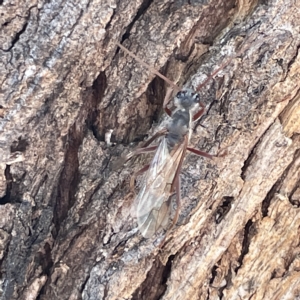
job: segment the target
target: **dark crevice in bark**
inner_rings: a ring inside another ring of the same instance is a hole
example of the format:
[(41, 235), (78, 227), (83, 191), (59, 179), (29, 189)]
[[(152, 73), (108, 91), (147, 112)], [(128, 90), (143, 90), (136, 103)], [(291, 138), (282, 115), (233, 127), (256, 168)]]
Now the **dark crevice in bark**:
[[(84, 137), (85, 130), (84, 123), (87, 129), (91, 123), (92, 124), (96, 114), (97, 102), (101, 100), (101, 97), (99, 98), (92, 94), (92, 89), (88, 89), (82, 96), (85, 101), (80, 114), (77, 119), (78, 124), (74, 124), (70, 131), (66, 141), (67, 148), (65, 156), (65, 166), (60, 177), (56, 200), (53, 211), (55, 228), (56, 230), (52, 232), (54, 237), (56, 237), (60, 229), (60, 225), (67, 216), (69, 209), (73, 206), (76, 199), (75, 195), (80, 177), (78, 169), (79, 165), (78, 156), (78, 150)], [(43, 270), (48, 276), (53, 270), (53, 263), (51, 259), (51, 249), (49, 249), (44, 258), (45, 262), (43, 266)], [(49, 276), (47, 283), (41, 291), (39, 296), (44, 295), (50, 283), (53, 284)], [(82, 228), (78, 234), (80, 234), (84, 229)]]
[[(294, 269), (294, 265), (295, 261), (299, 261), (298, 260), (299, 251), (295, 251), (292, 249), (288, 249), (290, 250), (285, 253), (284, 262), (284, 272), (280, 272), (280, 274), (277, 274), (275, 273), (276, 278), (280, 277), (284, 278), (289, 271), (293, 269)], [(299, 243), (294, 243), (295, 247), (295, 248), (299, 246)]]
[[(299, 196), (296, 196), (295, 199), (293, 197), (296, 192), (300, 189), (300, 181), (298, 180), (294, 187), (292, 189), (289, 195), (288, 196), (289, 200), (291, 204), (297, 207), (300, 207), (300, 201)], [(293, 166), (296, 159), (298, 159), (300, 156), (300, 149), (295, 152), (293, 162), (292, 161), (291, 166)]]
[(51, 274), (51, 269), (53, 265), (53, 262), (51, 254), (51, 246), (48, 244), (50, 243), (45, 243), (44, 248), (43, 246), (44, 253), (38, 252), (39, 256), (36, 257), (37, 263), (39, 265), (42, 267), (42, 271), (44, 275), (50, 276)]
[(231, 208), (231, 204), (234, 200), (234, 197), (223, 197), (223, 201), (222, 202), (216, 210), (215, 217), (216, 223), (219, 224), (224, 218), (227, 215)]
[[(97, 105), (102, 98), (99, 94), (93, 94), (93, 89), (88, 89), (82, 96), (84, 103), (80, 114), (77, 119), (77, 122), (71, 128), (65, 142), (67, 146), (65, 153), (65, 164), (60, 176), (58, 190), (53, 212), (54, 212), (54, 222), (57, 234), (59, 230), (61, 222), (67, 217), (68, 211), (74, 204), (76, 199), (75, 195), (76, 193), (78, 183), (80, 179), (80, 175), (78, 170), (79, 166), (78, 155), (78, 150), (84, 137), (85, 128), (88, 128), (88, 124), (92, 124), (97, 114)], [(100, 79), (102, 78), (101, 82), (106, 82), (104, 73), (101, 73)], [(102, 91), (102, 85), (98, 88)], [(82, 126), (86, 123), (86, 127)]]
[(121, 41), (121, 43), (125, 40), (129, 38), (130, 34), (130, 32), (132, 28), (135, 23), (145, 12), (149, 7), (153, 1), (154, 0), (145, 0), (141, 5), (132, 21), (127, 27), (126, 31), (123, 35)]
[(291, 197), (289, 199), (290, 203), (294, 206), (299, 208), (300, 206), (300, 200), (298, 196), (297, 199), (293, 199), (293, 196), (296, 190), (300, 189), (300, 185), (296, 185), (295, 188), (291, 194)]
[(162, 279), (162, 283), (165, 287), (166, 290), (167, 286), (167, 284), (166, 286), (167, 280), (168, 280), (171, 273), (172, 263), (174, 259), (175, 255), (171, 255), (168, 259), (167, 263), (166, 263), (162, 276), (163, 274)]
[(9, 48), (5, 49), (3, 49), (3, 51), (8, 52), (12, 49), (19, 40), (21, 35), (25, 32), (28, 25), (28, 22), (26, 22), (23, 26), (21, 30), (15, 34), (15, 36), (11, 42), (11, 46)]
[(162, 295), (163, 295), (167, 288), (167, 284), (166, 284), (171, 272), (172, 262), (174, 259), (174, 255), (171, 255), (168, 260), (165, 266), (161, 263), (158, 257), (154, 262), (150, 271), (149, 271), (145, 280), (141, 285), (134, 293), (131, 300), (156, 300), (160, 299)]
[(79, 178), (78, 169), (79, 165), (78, 158), (78, 149), (81, 143), (82, 138), (80, 133), (76, 131), (76, 125), (74, 124), (69, 134), (67, 144), (68, 142), (68, 148), (65, 155), (65, 165), (61, 174), (59, 181), (58, 193), (56, 201), (53, 212), (54, 212), (54, 222), (58, 233), (61, 222), (66, 218), (68, 211), (72, 206), (75, 200), (75, 193)]
[(244, 238), (242, 244), (242, 248), (240, 257), (238, 259), (239, 266), (235, 268), (235, 272), (236, 274), (241, 266), (242, 266), (245, 255), (249, 252), (249, 248), (252, 236), (255, 234), (255, 229), (253, 226), (254, 222), (253, 224), (252, 220), (249, 220), (245, 226), (244, 233)]
[(12, 184), (13, 180), (12, 176), (10, 172), (10, 165), (7, 165), (5, 170), (6, 186), (6, 191), (5, 196), (1, 197), (0, 200), (0, 205), (4, 205), (11, 202), (10, 196), (11, 197)]
[[(141, 97), (146, 104), (144, 117), (136, 113), (137, 102), (132, 102), (128, 108), (128, 113), (126, 117), (127, 124), (130, 124), (129, 130), (120, 137), (118, 136), (118, 122), (116, 114), (119, 104), (116, 102), (118, 90), (110, 96), (111, 101), (108, 106), (104, 109), (98, 112), (96, 120), (91, 128), (95, 137), (100, 141), (105, 141), (105, 134), (109, 132), (112, 128), (113, 130), (111, 137), (111, 144), (119, 144), (128, 145), (129, 143), (143, 141), (148, 134), (148, 131), (154, 123), (158, 122), (162, 113), (162, 108), (165, 91), (164, 81), (156, 77), (155, 77), (149, 86), (146, 92), (140, 96), (140, 98), (135, 101), (141, 101)], [(99, 91), (95, 94), (100, 94)], [(146, 97), (147, 101), (145, 101)]]
[(297, 59), (300, 47), (300, 44), (297, 48), (297, 50), (295, 54), (289, 62), (288, 62), (286, 70), (288, 71), (286, 73), (288, 74), (292, 66), (296, 60)]
[[(60, 260), (55, 260), (57, 261), (54, 266), (51, 254), (48, 260), (48, 263), (43, 270), (48, 277), (46, 282), (42, 288), (39, 294), (39, 299), (47, 299), (51, 293), (52, 287), (50, 286), (56, 286), (60, 278), (55, 278), (54, 282), (52, 276), (55, 271), (56, 267), (58, 270), (60, 267)], [(73, 248), (76, 241), (86, 234), (87, 226), (83, 226), (79, 228), (79, 229), (69, 242), (69, 246), (64, 250), (66, 251), (61, 252), (60, 256), (62, 260), (68, 256), (68, 251)], [(91, 266), (90, 262), (87, 263), (88, 260), (94, 260), (94, 253), (96, 253), (96, 249), (92, 247), (86, 255), (86, 264)], [(87, 271), (86, 277), (83, 281), (80, 287), (80, 292), (84, 291), (85, 286), (88, 281), (90, 274)], [(67, 239), (70, 231), (68, 231), (61, 235), (60, 235), (59, 239), (62, 240)], [(99, 237), (95, 236), (95, 240)], [(46, 256), (49, 252), (45, 252)], [(47, 258), (42, 258), (47, 260)], [(51, 299), (53, 298), (48, 298)]]
[(18, 181), (14, 180), (12, 175), (10, 171), (10, 165), (7, 165), (5, 171), (5, 176), (7, 185), (6, 188), (6, 195), (1, 198), (0, 199), (0, 205), (3, 205), (9, 203), (21, 203), (21, 199), (22, 197), (20, 193), (20, 184), (23, 180), (26, 174), (25, 172)]
[(105, 91), (107, 87), (107, 81), (106, 77), (105, 72), (100, 72), (100, 73), (93, 83), (92, 88), (92, 90), (95, 106), (94, 110), (91, 111), (90, 115), (87, 120), (87, 127), (92, 131), (95, 138), (100, 141), (105, 141), (105, 133), (104, 131), (100, 132), (98, 131), (98, 127), (96, 123), (97, 122), (97, 118), (99, 114), (99, 110), (97, 108), (98, 104), (100, 104), (103, 98)]
[(265, 87), (263, 84), (260, 84), (251, 91), (253, 96), (255, 97), (253, 98), (259, 97), (262, 92), (264, 91)]
[[(150, 83), (145, 93), (147, 101), (147, 117), (143, 118), (137, 115), (133, 121), (132, 131), (136, 133), (134, 133), (134, 138), (132, 139), (128, 136), (124, 139), (124, 143), (127, 144), (130, 142), (139, 142), (144, 140), (148, 136), (148, 132), (153, 125), (154, 124), (159, 124), (164, 113), (163, 104), (166, 93), (166, 84), (164, 80), (156, 76)], [(167, 73), (168, 65), (164, 65), (159, 71), (162, 75)], [(168, 78), (171, 80), (173, 78)], [(173, 104), (171, 100), (171, 105)], [(130, 117), (128, 119), (130, 122)], [(143, 124), (143, 127), (140, 125)]]
[(246, 177), (245, 173), (247, 172), (248, 168), (250, 165), (254, 156), (255, 156), (255, 150), (257, 146), (260, 141), (259, 139), (257, 142), (252, 148), (248, 155), (248, 156), (244, 162), (244, 164), (242, 168), (241, 169), (241, 177), (244, 181)]
[(109, 35), (108, 34), (111, 29), (111, 21), (115, 18), (116, 12), (116, 10), (114, 9), (112, 14), (110, 18), (110, 19), (109, 23), (108, 21), (105, 27), (105, 30), (107, 33), (105, 37), (103, 45), (105, 49), (105, 47), (106, 47), (110, 39)]
[[(300, 153), (300, 150), (296, 150), (293, 161), (291, 163), (286, 169), (282, 175), (276, 182), (270, 190), (266, 196), (262, 203), (262, 209), (261, 207), (263, 217), (266, 217), (268, 214), (268, 209), (270, 205), (273, 198), (274, 198), (275, 194), (279, 192), (281, 186), (289, 171), (291, 167), (293, 167), (295, 159), (299, 157)], [(299, 181), (298, 184), (296, 184), (292, 190), (289, 195), (287, 195), (289, 200), (292, 205), (295, 205), (299, 207), (300, 205), (299, 201), (295, 201), (291, 200), (292, 196), (299, 187)]]
[(216, 264), (215, 266), (213, 266), (211, 273), (211, 277), (209, 283), (212, 284), (214, 280), (217, 275), (217, 271), (218, 267)]
[(210, 298), (210, 291), (211, 290), (207, 289), (207, 293), (206, 300), (209, 300)]
[(278, 194), (278, 190), (282, 184), (282, 182), (286, 176), (287, 170), (283, 173), (283, 174), (272, 187), (268, 193), (267, 194), (265, 198), (262, 203), (261, 209), (262, 213), (262, 216), (265, 217), (268, 215), (268, 209), (272, 200), (274, 197), (277, 192)]
[(81, 295), (84, 290), (88, 281), (89, 281), (90, 277), (89, 272), (85, 279), (82, 283), (79, 289), (80, 293)]
[[(133, 117), (128, 117), (128, 121), (131, 125), (131, 129), (128, 135), (124, 136), (123, 142), (124, 144), (128, 144), (132, 142), (142, 141), (148, 134), (148, 132), (153, 124), (153, 122), (155, 123), (160, 120), (161, 113), (161, 109), (162, 104), (152, 104), (149, 98), (147, 98), (147, 116), (143, 117), (139, 115), (137, 115)], [(152, 90), (157, 90), (160, 88), (154, 87), (153, 86)], [(155, 97), (154, 103), (156, 103), (156, 99)]]
[(19, 151), (21, 152), (25, 152), (27, 147), (29, 144), (26, 139), (22, 139), (20, 136), (17, 141), (14, 141), (11, 145), (10, 149), (11, 153)]
[(269, 5), (269, 0), (258, 0), (258, 4), (260, 5), (269, 6), (270, 4)]
[[(155, 123), (159, 122), (164, 112), (163, 107), (163, 102), (165, 97), (166, 91), (166, 86), (164, 80), (158, 77), (155, 77), (149, 85), (146, 94), (148, 101), (151, 105), (152, 115), (151, 113), (152, 118), (150, 121), (150, 126), (151, 128), (151, 123)], [(162, 74), (165, 73), (163, 70), (159, 70)]]

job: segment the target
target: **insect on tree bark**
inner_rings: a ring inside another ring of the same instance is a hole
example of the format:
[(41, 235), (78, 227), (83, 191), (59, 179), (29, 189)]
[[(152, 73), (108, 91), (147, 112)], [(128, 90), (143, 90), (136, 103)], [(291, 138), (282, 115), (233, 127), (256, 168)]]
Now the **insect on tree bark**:
[[(183, 163), (187, 150), (197, 155), (211, 159), (215, 156), (205, 152), (188, 146), (192, 133), (192, 128), (193, 122), (199, 120), (205, 111), (205, 104), (200, 101), (200, 96), (197, 92), (203, 85), (221, 70), (224, 66), (218, 69), (201, 84), (197, 87), (196, 91), (189, 89), (180, 89), (177, 85), (153, 68), (151, 67), (119, 43), (117, 44), (120, 48), (154, 73), (172, 86), (168, 89), (164, 100), (163, 107), (170, 119), (168, 124), (147, 141), (145, 142), (143, 146), (128, 154), (122, 161), (126, 161), (134, 156), (155, 151), (154, 157), (150, 164), (146, 165), (132, 176), (130, 184), (131, 188), (134, 189), (134, 183), (137, 176), (147, 172), (144, 176), (140, 190), (134, 202), (132, 210), (132, 215), (137, 217), (138, 228), (144, 237), (149, 238), (155, 234), (161, 228), (166, 231), (172, 228), (176, 223), (179, 215), (181, 203), (181, 198), (180, 191), (181, 187), (180, 174)], [(171, 100), (174, 90), (176, 93), (174, 100), (175, 110), (171, 111), (167, 106)], [(172, 199), (176, 193), (176, 211), (171, 218)], [(157, 146), (148, 146), (157, 138), (162, 137)]]
[[(141, 299), (188, 300), (211, 299), (299, 299), (300, 157), (300, 90), (300, 37), (299, 0), (255, 1), (224, 1), (220, 0), (198, 1), (167, 0), (143, 1), (76, 1), (42, 1), (37, 3), (26, 1), (1, 1), (0, 40), (1, 71), (0, 114), (0, 250), (1, 265), (0, 299), (75, 299), (92, 300)], [(211, 161), (193, 156), (186, 157), (182, 169), (182, 204), (177, 224), (168, 234), (163, 249), (158, 249), (156, 240), (143, 238), (129, 216), (132, 196), (125, 187), (127, 175), (133, 171), (129, 165), (116, 172), (110, 169), (110, 163), (124, 151), (125, 145), (148, 132), (162, 105), (164, 97), (164, 84), (116, 52), (116, 43), (122, 36), (131, 40), (130, 49), (181, 86), (183, 81), (196, 87), (209, 74), (243, 46), (243, 50), (222, 73), (198, 92), (207, 109), (200, 121), (204, 128), (195, 123), (190, 145), (214, 154), (218, 153), (218, 148), (228, 149), (228, 154), (213, 167)]]

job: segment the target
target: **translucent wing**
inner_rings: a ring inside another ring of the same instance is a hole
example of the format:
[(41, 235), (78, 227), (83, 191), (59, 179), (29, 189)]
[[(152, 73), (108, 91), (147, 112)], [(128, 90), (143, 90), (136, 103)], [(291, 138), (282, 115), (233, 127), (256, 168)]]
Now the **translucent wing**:
[(178, 167), (183, 158), (182, 156), (185, 152), (187, 143), (183, 142), (170, 152), (169, 151), (166, 138), (163, 138), (158, 147), (145, 177), (141, 188), (134, 202), (136, 216), (139, 228), (143, 236), (147, 238), (152, 236), (159, 228), (167, 229), (169, 224), (170, 208), (170, 197), (173, 192), (171, 189)]

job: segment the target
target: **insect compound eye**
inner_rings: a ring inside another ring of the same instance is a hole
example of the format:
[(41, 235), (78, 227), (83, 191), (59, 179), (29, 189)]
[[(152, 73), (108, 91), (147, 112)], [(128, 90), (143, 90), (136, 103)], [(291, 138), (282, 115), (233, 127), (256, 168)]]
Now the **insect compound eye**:
[(195, 93), (197, 94), (194, 94), (194, 99), (197, 104), (200, 100), (200, 98), (199, 94)]
[(181, 98), (185, 96), (186, 92), (187, 91), (179, 91), (176, 96), (177, 98)]

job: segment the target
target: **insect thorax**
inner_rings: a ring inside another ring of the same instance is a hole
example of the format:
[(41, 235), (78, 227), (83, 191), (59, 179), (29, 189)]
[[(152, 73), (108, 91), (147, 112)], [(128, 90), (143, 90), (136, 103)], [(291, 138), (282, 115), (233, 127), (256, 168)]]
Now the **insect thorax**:
[(171, 150), (176, 144), (178, 144), (182, 142), (184, 137), (187, 133), (189, 129), (190, 119), (190, 115), (189, 111), (182, 109), (178, 109), (180, 110), (176, 110), (174, 114), (172, 115), (172, 119), (169, 125), (168, 126), (168, 133), (166, 137), (167, 139), (168, 146)]

